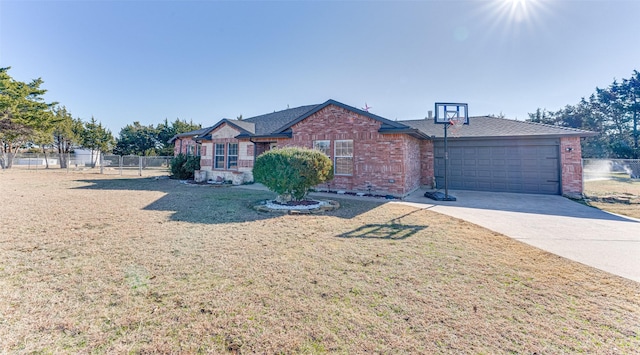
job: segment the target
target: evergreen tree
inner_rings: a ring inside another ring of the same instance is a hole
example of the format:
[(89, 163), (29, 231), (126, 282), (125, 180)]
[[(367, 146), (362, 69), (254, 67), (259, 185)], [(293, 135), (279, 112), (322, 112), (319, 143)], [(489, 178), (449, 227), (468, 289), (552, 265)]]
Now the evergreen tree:
[(92, 167), (96, 166), (99, 156), (103, 153), (110, 152), (113, 148), (115, 141), (110, 131), (102, 126), (102, 124), (96, 121), (92, 115), (91, 121), (84, 123), (83, 129), (80, 134), (81, 145), (85, 148), (90, 149), (92, 159), (91, 163)]
[(634, 70), (632, 77), (621, 81), (614, 80), (607, 88), (596, 88), (595, 92), (588, 99), (582, 98), (577, 105), (568, 105), (555, 112), (538, 108), (535, 113), (529, 113), (529, 121), (588, 130), (598, 132), (599, 136), (586, 138), (582, 143), (583, 157), (634, 158), (640, 156), (638, 124), (640, 112), (640, 73)]
[(82, 121), (79, 119), (74, 119), (71, 115), (63, 105), (62, 107), (58, 107), (54, 110), (56, 121), (53, 131), (53, 140), (54, 148), (59, 155), (60, 165), (61, 169), (66, 169), (68, 165), (68, 156), (74, 145), (80, 144), (80, 135), (84, 127)]
[(153, 127), (153, 125), (143, 126), (137, 121), (130, 125), (128, 125), (121, 129), (116, 145), (114, 149), (114, 153), (120, 155), (156, 155), (156, 150), (162, 147), (159, 141), (158, 129)]
[(33, 137), (34, 131), (39, 130), (45, 133), (50, 126), (53, 116), (51, 109), (56, 103), (46, 103), (42, 96), (47, 92), (40, 88), (44, 81), (39, 78), (26, 83), (14, 80), (8, 73), (10, 67), (0, 68), (0, 166), (5, 169), (12, 166), (14, 156), (28, 140)]

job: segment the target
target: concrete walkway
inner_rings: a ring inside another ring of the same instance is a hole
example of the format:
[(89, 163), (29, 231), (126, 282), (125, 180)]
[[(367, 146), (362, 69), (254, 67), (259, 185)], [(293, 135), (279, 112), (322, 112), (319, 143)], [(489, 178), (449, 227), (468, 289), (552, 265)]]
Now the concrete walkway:
[(424, 197), (424, 190), (418, 190), (403, 201), (423, 208), (428, 207), (433, 211), (465, 220), (552, 253), (635, 281), (640, 283), (640, 220), (615, 215), (583, 205), (560, 196), (466, 191), (449, 191), (458, 201), (450, 202), (434, 201)]

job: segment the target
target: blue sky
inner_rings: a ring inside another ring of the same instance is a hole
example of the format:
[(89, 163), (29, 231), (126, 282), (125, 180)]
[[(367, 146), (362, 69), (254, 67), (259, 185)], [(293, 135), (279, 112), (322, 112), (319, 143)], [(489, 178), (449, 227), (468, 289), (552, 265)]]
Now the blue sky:
[(523, 120), (538, 107), (556, 110), (594, 92), (596, 86), (603, 87), (640, 69), (640, 0), (618, 1), (502, 0), (382, 2), (378, 1), (262, 1), (258, 2), (202, 1), (0, 1), (0, 67), (12, 66), (10, 73), (16, 80), (27, 81), (42, 76), (47, 100), (60, 102), (75, 116), (87, 121), (92, 115), (117, 135), (122, 127), (135, 121), (150, 125), (179, 118), (210, 126), (222, 118), (248, 117), (291, 107), (319, 103), (332, 99), (360, 108), (368, 104), (371, 112), (390, 119), (415, 119), (425, 117), (436, 101), (468, 102), (470, 115), (501, 114)]

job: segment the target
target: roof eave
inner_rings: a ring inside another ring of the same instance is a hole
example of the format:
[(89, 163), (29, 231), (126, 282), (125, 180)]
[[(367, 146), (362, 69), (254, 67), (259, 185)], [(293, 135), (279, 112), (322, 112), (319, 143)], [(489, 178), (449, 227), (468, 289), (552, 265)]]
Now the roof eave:
[(275, 138), (273, 139), (280, 138), (292, 138), (292, 133), (293, 132), (289, 131), (287, 132), (277, 133), (258, 135), (246, 133), (242, 133), (234, 137), (234, 138), (239, 139), (264, 139)]
[[(574, 132), (576, 133), (565, 134), (542, 134), (520, 135), (489, 136), (471, 136), (453, 137), (449, 136), (448, 139), (464, 140), (479, 139), (483, 140), (496, 139), (514, 139), (549, 138), (554, 138), (577, 137), (581, 137), (579, 138), (595, 136), (598, 134), (594, 132)], [(434, 140), (442, 140), (445, 138), (442, 136), (432, 136), (431, 138)]]
[(420, 139), (425, 139), (429, 140), (433, 138), (432, 137), (415, 128), (398, 128), (382, 127), (377, 131), (382, 134), (407, 134), (415, 138)]

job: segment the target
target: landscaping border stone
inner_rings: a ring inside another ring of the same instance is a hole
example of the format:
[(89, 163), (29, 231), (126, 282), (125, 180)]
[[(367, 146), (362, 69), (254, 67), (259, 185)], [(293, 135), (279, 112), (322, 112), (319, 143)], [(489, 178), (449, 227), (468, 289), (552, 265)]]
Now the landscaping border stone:
[(317, 201), (321, 201), (326, 203), (315, 208), (309, 209), (296, 209), (295, 206), (291, 206), (291, 208), (282, 209), (268, 208), (267, 203), (273, 200), (262, 200), (257, 202), (257, 204), (253, 205), (253, 209), (260, 212), (270, 212), (285, 213), (293, 215), (322, 214), (321, 213), (337, 210), (340, 206), (340, 203), (334, 200), (314, 200)]

